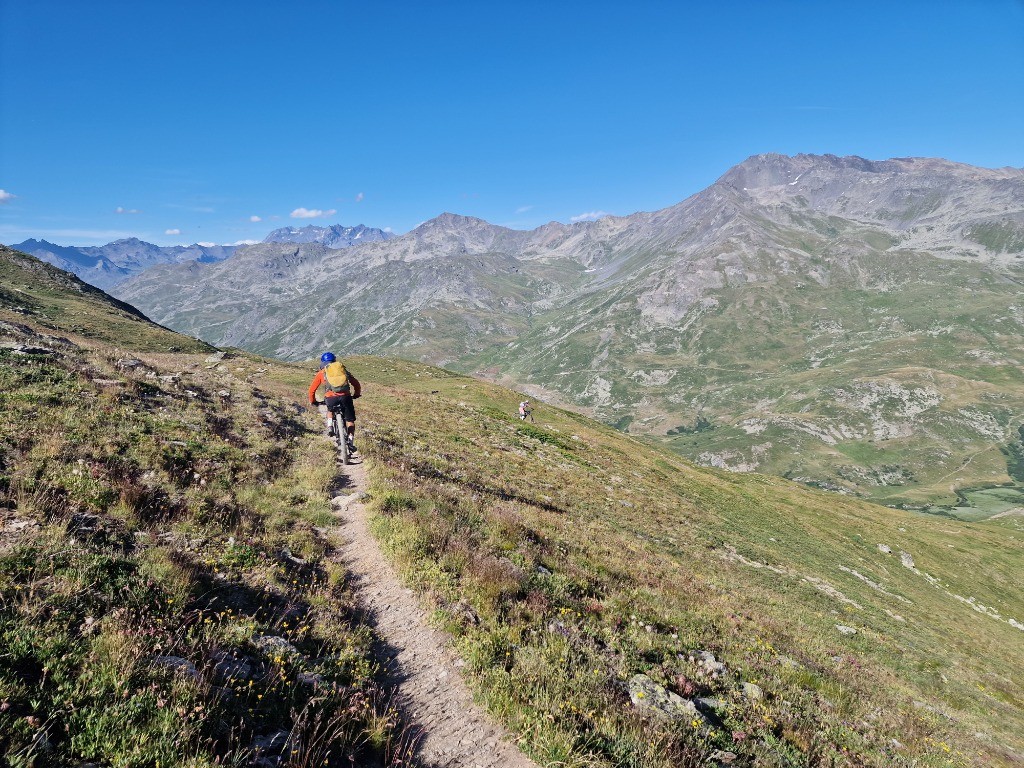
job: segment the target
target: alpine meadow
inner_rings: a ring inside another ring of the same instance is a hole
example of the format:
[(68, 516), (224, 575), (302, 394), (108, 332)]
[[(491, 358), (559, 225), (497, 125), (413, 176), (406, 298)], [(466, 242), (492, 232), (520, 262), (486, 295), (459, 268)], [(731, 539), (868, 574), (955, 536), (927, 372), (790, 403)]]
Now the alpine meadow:
[[(1017, 766), (1024, 760), (1024, 609), (1021, 535), (1024, 171), (986, 170), (940, 161), (767, 155), (748, 159), (707, 190), (665, 211), (518, 232), (448, 213), (404, 235), (325, 245), (326, 231), (285, 232), (292, 241), (244, 245), (219, 258), (156, 265), (112, 281), (111, 295), (34, 256), (3, 247), (0, 264), (0, 751), (11, 766), (463, 766), (829, 766)], [(340, 464), (306, 393), (318, 354), (343, 322), (351, 341), (333, 347), (360, 381), (357, 464)], [(534, 422), (515, 414), (524, 396), (534, 401)]]

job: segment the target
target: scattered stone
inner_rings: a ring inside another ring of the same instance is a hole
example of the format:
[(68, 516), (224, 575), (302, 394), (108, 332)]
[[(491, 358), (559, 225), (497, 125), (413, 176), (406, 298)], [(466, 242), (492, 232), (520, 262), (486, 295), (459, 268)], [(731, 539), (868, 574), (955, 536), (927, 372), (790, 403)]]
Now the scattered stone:
[(29, 336), (37, 336), (36, 332), (31, 327), (22, 324), (0, 321), (0, 331), (11, 334), (17, 334)]
[(120, 358), (115, 363), (116, 367), (123, 370), (132, 370), (144, 366), (144, 363), (140, 360), (133, 358)]
[(553, 573), (551, 571), (542, 565), (538, 565), (536, 568), (537, 573), (543, 576), (549, 576)]
[(466, 601), (459, 601), (450, 607), (451, 614), (455, 617), (461, 619), (467, 623), (473, 625), (478, 625), (480, 621), (479, 617), (473, 608)]
[(218, 651), (211, 655), (215, 663), (213, 670), (215, 675), (223, 680), (248, 680), (254, 677), (254, 669), (252, 661), (246, 657), (238, 658), (226, 651)]
[(558, 634), (564, 637), (568, 637), (570, 633), (564, 622), (560, 620), (553, 620), (547, 624), (547, 631), (553, 634)]
[(909, 569), (915, 569), (915, 563), (911, 555), (906, 552), (901, 550), (900, 555), (901, 560), (901, 564), (905, 567)]
[(290, 734), (289, 731), (281, 730), (277, 730), (268, 734), (256, 737), (252, 740), (252, 748), (261, 755), (274, 754), (280, 754), (285, 748), (288, 742)]
[(701, 668), (708, 674), (715, 676), (721, 676), (727, 673), (727, 668), (725, 664), (717, 660), (714, 654), (708, 651), (699, 651), (698, 653)]
[(254, 643), (258, 649), (269, 656), (276, 656), (287, 657), (300, 655), (296, 647), (285, 639), (279, 636), (264, 635), (254, 640)]
[(30, 519), (20, 518), (14, 518), (4, 522), (2, 530), (6, 532), (18, 532), (27, 529), (37, 529), (40, 527), (38, 522)]
[(223, 399), (229, 399), (231, 396), (231, 392), (224, 389), (220, 389), (217, 394)]
[(750, 701), (758, 701), (763, 700), (764, 696), (763, 690), (758, 685), (748, 682), (744, 682), (741, 686), (741, 692), (744, 698)]
[(719, 750), (714, 751), (710, 756), (710, 759), (720, 765), (731, 765), (736, 761), (737, 755), (730, 751)]
[(858, 630), (852, 627), (847, 626), (838, 624), (837, 623), (836, 628), (841, 634), (851, 636), (857, 634)]
[(671, 719), (682, 719), (686, 718), (698, 720), (702, 723), (707, 722), (705, 718), (698, 710), (693, 701), (685, 699), (661, 686), (648, 676), (643, 674), (637, 674), (628, 680), (629, 695), (634, 706), (640, 709), (648, 710)]
[(57, 353), (50, 348), (44, 347), (20, 345), (12, 346), (11, 348), (12, 353), (18, 355), (53, 355)]
[(892, 549), (888, 545), (882, 544), (877, 544), (879, 551), (885, 554), (892, 554)]
[(181, 657), (167, 655), (169, 656), (158, 656), (153, 659), (153, 665), (167, 668), (176, 673), (192, 679), (197, 679), (199, 676), (197, 669), (193, 663)]
[(722, 699), (714, 697), (696, 697), (693, 701), (698, 710), (707, 715), (718, 715), (724, 711), (727, 707), (727, 703)]
[(296, 680), (298, 684), (316, 688), (315, 687), (322, 685), (323, 681), (322, 675), (313, 672), (305, 671), (297, 673)]
[(289, 548), (283, 547), (281, 552), (284, 559), (296, 565), (303, 565), (307, 564), (308, 560), (293, 555)]
[[(44, 756), (51, 757), (54, 750), (54, 744), (49, 732), (48, 727), (41, 727), (33, 737), (28, 753), (34, 753), (37, 758)], [(36, 765), (40, 763), (33, 761), (30, 765)], [(48, 758), (44, 764), (51, 762)]]
[(217, 351), (216, 353), (212, 354), (206, 358), (204, 362), (209, 363), (218, 363), (226, 358), (226, 353), (223, 351)]

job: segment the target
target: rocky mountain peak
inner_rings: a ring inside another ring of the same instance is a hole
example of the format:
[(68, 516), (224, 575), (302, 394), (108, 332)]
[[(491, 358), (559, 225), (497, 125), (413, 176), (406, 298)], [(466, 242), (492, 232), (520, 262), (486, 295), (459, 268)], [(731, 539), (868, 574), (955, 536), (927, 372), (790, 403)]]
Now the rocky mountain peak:
[(318, 243), (334, 249), (345, 248), (363, 243), (384, 241), (396, 237), (393, 233), (377, 228), (368, 227), (362, 224), (347, 226), (338, 224), (327, 226), (310, 225), (303, 227), (286, 227), (277, 229), (269, 233), (264, 239), (264, 243), (280, 242), (295, 243)]
[(745, 191), (784, 186), (797, 186), (800, 179), (837, 180), (877, 183), (883, 177), (913, 177), (912, 183), (917, 186), (927, 185), (941, 177), (947, 185), (954, 179), (979, 180), (1018, 179), (1024, 176), (1024, 169), (1007, 168), (987, 169), (939, 158), (906, 157), (883, 160), (871, 160), (856, 156), (801, 154), (791, 156), (774, 153), (766, 153), (752, 156), (730, 169), (718, 180), (718, 184)]
[(462, 215), (449, 212), (445, 212), (436, 217), (424, 222), (414, 229), (412, 233), (445, 230), (477, 230), (482, 228), (493, 229), (504, 229), (476, 217)]

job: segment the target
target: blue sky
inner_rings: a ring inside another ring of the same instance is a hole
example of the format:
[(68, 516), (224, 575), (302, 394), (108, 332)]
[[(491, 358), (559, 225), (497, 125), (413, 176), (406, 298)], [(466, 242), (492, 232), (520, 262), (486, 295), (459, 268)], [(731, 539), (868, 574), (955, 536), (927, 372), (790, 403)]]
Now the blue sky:
[(447, 210), (522, 229), (604, 212), (622, 215), (669, 206), (704, 188), (734, 164), (761, 152), (855, 154), (874, 159), (931, 155), (988, 167), (1024, 166), (1024, 4), (1019, 0), (956, 2), (644, 2), (312, 2), (0, 0), (0, 242), (13, 243), (35, 236), (63, 244), (94, 244), (132, 235), (160, 244), (257, 240), (277, 226), (338, 223), (386, 227), (401, 233)]

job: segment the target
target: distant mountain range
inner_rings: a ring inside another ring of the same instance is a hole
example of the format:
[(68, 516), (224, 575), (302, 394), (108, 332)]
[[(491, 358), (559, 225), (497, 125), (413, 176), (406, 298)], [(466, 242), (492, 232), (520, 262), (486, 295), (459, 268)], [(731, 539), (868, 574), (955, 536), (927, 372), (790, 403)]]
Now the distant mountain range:
[[(233, 254), (239, 246), (233, 245), (194, 244), (186, 246), (159, 246), (134, 238), (126, 238), (101, 246), (59, 246), (44, 240), (30, 239), (11, 246), (19, 251), (30, 254), (54, 266), (74, 274), (86, 282), (106, 290), (128, 278), (159, 264), (212, 263), (224, 260)], [(302, 228), (285, 228), (274, 230), (262, 242), (320, 243), (331, 249), (345, 248), (360, 243), (387, 240), (395, 235), (383, 230), (359, 225), (352, 227), (337, 225), (323, 227), (310, 225)]]
[(342, 259), (319, 243), (267, 243), (243, 247), (223, 262), (156, 266), (113, 291), (162, 324), (220, 345), (236, 345), (287, 359), (307, 358), (322, 351), (386, 353), (438, 363), (575, 405), (631, 433), (665, 441), (697, 462), (727, 469), (770, 472), (889, 503), (920, 507), (935, 504), (966, 517), (1024, 507), (1024, 294), (1024, 170), (983, 169), (937, 159), (907, 158), (876, 162), (854, 157), (759, 155), (746, 160), (699, 194), (661, 211), (518, 231), (447, 213), (400, 237), (354, 246)]
[(54, 266), (74, 274), (84, 281), (102, 289), (107, 290), (120, 282), (153, 266), (161, 264), (175, 264), (194, 261), (209, 263), (225, 259), (237, 249), (233, 246), (199, 245), (161, 247), (135, 238), (126, 238), (101, 246), (59, 246), (44, 240), (30, 239), (10, 247), (19, 251), (30, 254)]

